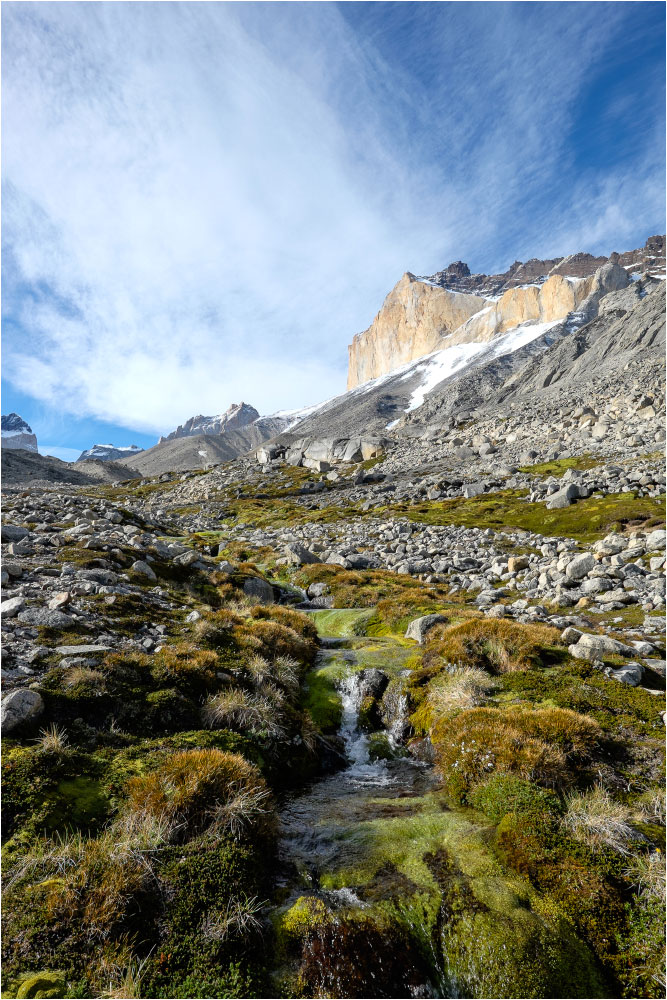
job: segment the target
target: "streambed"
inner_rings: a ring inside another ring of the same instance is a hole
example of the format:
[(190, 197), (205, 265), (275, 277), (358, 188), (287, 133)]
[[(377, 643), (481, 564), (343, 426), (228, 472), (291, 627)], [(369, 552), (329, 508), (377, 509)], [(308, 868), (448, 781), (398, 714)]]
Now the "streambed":
[[(489, 846), (494, 830), (488, 819), (473, 810), (451, 808), (440, 789), (434, 768), (409, 756), (394, 732), (384, 732), (385, 759), (373, 756), (375, 738), (360, 727), (363, 672), (371, 665), (382, 669), (397, 686), (415, 647), (387, 636), (379, 639), (355, 635), (361, 613), (344, 610), (314, 614), (323, 640), (317, 666), (335, 680), (342, 706), (339, 731), (347, 762), (336, 772), (320, 778), (282, 804), (280, 821), (276, 905), (273, 914), (277, 942), (276, 997), (531, 997), (607, 995), (598, 984), (589, 953), (549, 901), (541, 899), (527, 881), (502, 869)], [(571, 979), (580, 968), (578, 984)]]

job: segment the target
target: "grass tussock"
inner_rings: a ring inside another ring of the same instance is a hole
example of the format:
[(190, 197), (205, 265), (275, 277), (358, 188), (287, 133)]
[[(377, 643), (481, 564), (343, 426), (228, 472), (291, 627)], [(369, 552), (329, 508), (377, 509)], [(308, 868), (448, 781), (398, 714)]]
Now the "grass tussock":
[(218, 664), (218, 658), (214, 651), (199, 648), (189, 643), (183, 642), (178, 644), (165, 646), (154, 656), (151, 671), (154, 681), (161, 687), (175, 686), (185, 692), (196, 696), (212, 690), (217, 684), (216, 671)]
[(594, 720), (565, 709), (503, 709), (480, 707), (463, 711), (454, 717), (439, 719), (433, 727), (431, 738), (435, 749), (436, 761), (450, 792), (454, 797), (466, 801), (471, 789), (494, 773), (512, 774), (548, 788), (564, 789), (574, 782), (573, 768), (587, 759), (598, 745), (601, 730)]
[(445, 661), (500, 674), (533, 668), (542, 664), (549, 656), (553, 656), (559, 636), (556, 629), (541, 625), (529, 625), (501, 620), (475, 618), (450, 627), (436, 626), (429, 633), (423, 657), (424, 667), (436, 666), (440, 662)]
[(129, 784), (129, 794), (125, 812), (128, 822), (138, 821), (141, 826), (146, 817), (168, 824), (169, 839), (190, 839), (203, 833), (217, 837), (229, 830), (236, 836), (247, 825), (265, 814), (269, 794), (263, 779), (255, 767), (239, 755), (212, 749), (186, 751), (171, 755), (153, 772), (132, 779)]
[(429, 685), (424, 698), (411, 718), (411, 722), (416, 733), (429, 733), (437, 720), (454, 712), (473, 708), (482, 704), (487, 694), (495, 688), (496, 684), (486, 671), (473, 668), (454, 668), (448, 671), (440, 673)]
[(279, 709), (281, 700), (275, 688), (264, 685), (260, 692), (249, 692), (239, 687), (229, 688), (209, 698), (202, 710), (203, 721), (209, 728), (228, 729), (242, 733), (249, 732), (255, 735), (275, 739), (284, 735), (285, 729)]
[(631, 810), (622, 803), (612, 798), (608, 791), (599, 785), (588, 791), (569, 795), (567, 802), (567, 810), (563, 818), (564, 826), (573, 837), (584, 842), (593, 850), (608, 847), (622, 854), (628, 854), (633, 841), (637, 841), (637, 834), (630, 823)]

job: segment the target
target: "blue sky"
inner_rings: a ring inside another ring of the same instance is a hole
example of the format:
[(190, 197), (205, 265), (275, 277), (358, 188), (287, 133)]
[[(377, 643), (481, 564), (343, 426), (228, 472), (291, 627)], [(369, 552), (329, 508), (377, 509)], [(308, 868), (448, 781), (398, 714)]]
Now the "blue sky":
[(347, 343), (371, 322), (387, 292), (406, 270), (427, 275), (460, 257), (475, 271), (504, 270), (515, 258), (630, 249), (664, 228), (664, 7), (662, 3), (15, 3), (3, 2), (3, 413), (14, 409), (30, 422), (42, 446), (64, 458), (98, 442), (147, 445), (195, 413), (218, 413), (242, 399), (265, 412), (311, 404), (345, 389)]

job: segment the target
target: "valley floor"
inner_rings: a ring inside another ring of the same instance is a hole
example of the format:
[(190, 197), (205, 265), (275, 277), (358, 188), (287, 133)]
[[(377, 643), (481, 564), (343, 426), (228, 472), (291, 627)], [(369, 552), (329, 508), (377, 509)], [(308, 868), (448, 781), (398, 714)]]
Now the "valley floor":
[(430, 462), (405, 443), (372, 461), (341, 467), (329, 477), (283, 463), (240, 459), (207, 472), (175, 474), (121, 484), (13, 486), (3, 498), (3, 997), (656, 997), (663, 990), (664, 840), (664, 477), (653, 430), (631, 444), (600, 435), (583, 446), (555, 449), (546, 432), (532, 454), (486, 471), (483, 442), (467, 457), (444, 443)]

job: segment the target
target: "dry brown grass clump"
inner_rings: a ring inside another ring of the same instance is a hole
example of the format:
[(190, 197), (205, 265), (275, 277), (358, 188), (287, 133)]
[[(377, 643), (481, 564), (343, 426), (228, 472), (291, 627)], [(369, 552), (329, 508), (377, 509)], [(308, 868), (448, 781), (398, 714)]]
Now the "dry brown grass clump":
[(266, 812), (269, 794), (264, 781), (256, 767), (240, 756), (215, 749), (205, 749), (179, 752), (168, 757), (159, 768), (149, 774), (136, 777), (130, 781), (126, 812), (127, 819), (145, 822), (146, 817), (154, 817), (169, 824), (171, 838), (184, 841), (203, 833), (216, 836), (225, 831), (237, 834), (248, 824), (255, 821)]
[(316, 640), (309, 638), (305, 638), (289, 626), (262, 618), (251, 618), (234, 629), (235, 638), (240, 646), (271, 660), (281, 656), (289, 656), (305, 663), (313, 661), (317, 648)]
[(101, 671), (88, 667), (75, 665), (66, 669), (62, 676), (62, 684), (66, 689), (70, 689), (81, 686), (97, 690), (100, 693), (104, 687), (104, 675)]
[(436, 752), (436, 761), (452, 793), (463, 800), (470, 789), (493, 773), (510, 773), (547, 787), (564, 788), (573, 782), (572, 765), (586, 759), (597, 745), (601, 732), (594, 720), (566, 709), (502, 709), (481, 707), (466, 710), (453, 717), (440, 719), (434, 725), (431, 738)]
[(567, 810), (563, 818), (564, 825), (575, 838), (584, 842), (593, 850), (609, 847), (623, 854), (629, 853), (629, 844), (638, 837), (629, 822), (631, 813), (630, 809), (622, 803), (615, 801), (603, 787), (598, 785), (583, 794), (574, 794), (568, 797)]
[(455, 668), (449, 671), (443, 671), (429, 684), (424, 698), (411, 718), (412, 725), (418, 732), (429, 732), (439, 719), (456, 711), (471, 709), (482, 704), (486, 694), (497, 685), (486, 671), (475, 669)]
[(470, 668), (474, 667), (498, 674), (537, 667), (542, 663), (546, 652), (558, 642), (559, 634), (556, 629), (541, 625), (528, 625), (497, 619), (479, 619), (470, 620), (451, 627), (436, 626), (429, 634), (423, 658), (424, 667), (434, 666), (441, 660), (457, 663)]
[(312, 619), (307, 615), (299, 611), (280, 605), (263, 605), (253, 607), (250, 612), (251, 617), (256, 620), (272, 620), (293, 630), (305, 638), (316, 641), (318, 637), (317, 629)]
[(278, 738), (284, 735), (284, 728), (280, 711), (281, 698), (279, 693), (271, 684), (264, 684), (258, 692), (250, 692), (238, 687), (229, 688), (209, 698), (202, 710), (203, 721), (209, 728), (234, 730), (243, 733), (249, 732), (255, 735)]

